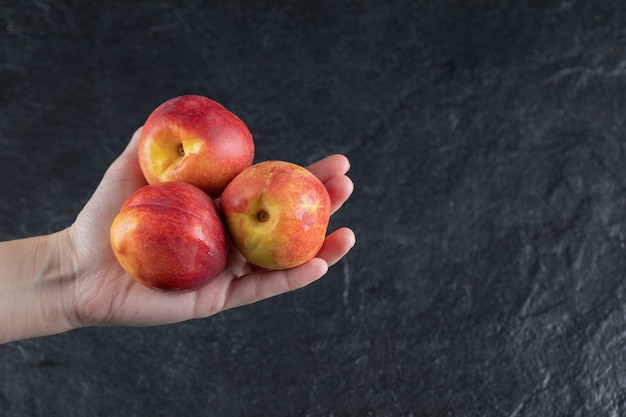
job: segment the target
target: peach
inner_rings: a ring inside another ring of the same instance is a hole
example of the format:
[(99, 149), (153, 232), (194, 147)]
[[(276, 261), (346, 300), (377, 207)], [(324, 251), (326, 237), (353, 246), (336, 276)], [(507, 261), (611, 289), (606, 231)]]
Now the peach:
[(144, 186), (129, 197), (114, 220), (110, 229), (110, 240), (113, 251), (122, 268), (134, 279), (149, 287), (165, 291), (189, 291), (197, 289), (211, 282), (225, 269), (228, 246), (226, 232), (215, 202), (199, 188), (186, 183), (171, 182)]
[(242, 120), (215, 101), (199, 95), (183, 95), (169, 100), (157, 107), (148, 117), (141, 132), (138, 152), (141, 169), (148, 183), (173, 182), (185, 182), (197, 186), (214, 198), (218, 197), (229, 182), (240, 172), (252, 164), (254, 156), (254, 143), (251, 133)]
[(243, 171), (232, 180), (223, 192), (219, 203), (232, 241), (237, 248), (249, 262), (267, 269), (287, 269), (303, 264), (317, 255), (324, 242), (330, 216), (331, 204), (329, 195), (323, 183), (309, 171), (298, 165), (283, 161), (266, 161), (251, 166)]

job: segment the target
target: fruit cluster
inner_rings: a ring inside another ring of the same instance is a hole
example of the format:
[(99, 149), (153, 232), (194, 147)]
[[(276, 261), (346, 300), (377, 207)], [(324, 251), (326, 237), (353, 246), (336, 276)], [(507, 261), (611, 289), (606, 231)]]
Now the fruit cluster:
[(250, 263), (266, 269), (287, 269), (306, 263), (318, 253), (324, 241), (330, 216), (330, 198), (324, 184), (305, 168), (287, 161), (267, 161), (254, 164), (254, 142), (249, 129), (238, 117), (213, 100), (199, 95), (185, 95), (168, 100), (153, 111), (145, 122), (139, 141), (138, 157), (141, 169), (148, 183), (129, 197), (114, 220), (110, 230), (111, 245), (118, 262), (131, 277), (149, 287), (166, 291), (188, 291), (197, 289), (211, 282), (226, 268), (229, 240)]

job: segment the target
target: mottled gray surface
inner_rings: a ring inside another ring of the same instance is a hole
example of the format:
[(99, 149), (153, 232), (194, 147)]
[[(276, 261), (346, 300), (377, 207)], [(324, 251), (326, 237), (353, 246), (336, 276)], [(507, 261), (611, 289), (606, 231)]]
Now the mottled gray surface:
[(225, 2), (205, 6), (198, 2), (0, 2), (0, 238), (5, 240), (55, 231), (70, 224), (111, 162), (152, 109), (166, 99), (184, 93), (204, 94), (221, 102), (248, 123), (257, 143), (257, 160), (276, 158), (305, 164), (333, 152), (344, 152), (352, 159), (356, 194), (333, 219), (333, 227), (346, 224), (355, 229), (359, 243), (346, 259), (331, 269), (327, 277), (303, 290), (199, 321), (144, 329), (94, 328), (0, 346), (0, 416), (446, 416), (617, 416), (626, 414), (626, 284), (626, 181), (624, 176), (626, 88), (626, 11), (619, 1), (425, 1)]

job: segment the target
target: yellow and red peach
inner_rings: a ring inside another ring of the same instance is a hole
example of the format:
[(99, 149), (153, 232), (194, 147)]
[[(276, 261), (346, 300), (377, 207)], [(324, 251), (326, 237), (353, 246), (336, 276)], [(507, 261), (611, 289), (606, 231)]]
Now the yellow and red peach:
[(203, 96), (195, 95), (183, 95), (169, 100), (157, 107), (148, 117), (141, 132), (138, 152), (141, 169), (148, 183), (171, 182), (185, 182), (197, 186), (214, 198), (218, 197), (229, 182), (240, 172), (252, 164), (254, 156), (254, 143), (251, 133), (242, 120), (215, 101)]
[(298, 165), (283, 161), (266, 161), (251, 166), (243, 171), (232, 180), (223, 192), (219, 202), (232, 242), (249, 262), (267, 269), (286, 269), (300, 265), (315, 257), (323, 245), (330, 217), (331, 204), (329, 195), (323, 183), (309, 171)]

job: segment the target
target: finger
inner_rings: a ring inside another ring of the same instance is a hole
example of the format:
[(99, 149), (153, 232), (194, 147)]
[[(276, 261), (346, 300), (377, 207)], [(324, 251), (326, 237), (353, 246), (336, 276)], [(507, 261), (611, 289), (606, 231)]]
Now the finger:
[(102, 181), (104, 184), (115, 183), (119, 189), (117, 194), (124, 199), (137, 189), (147, 184), (138, 161), (138, 146), (141, 129), (141, 127), (134, 132), (131, 139), (125, 149), (111, 165), (105, 174)]
[(143, 126), (139, 126), (133, 134), (123, 153), (123, 155), (129, 155), (133, 157), (137, 154), (138, 150), (139, 139), (141, 135), (141, 132), (143, 128)]
[(354, 233), (351, 229), (343, 227), (339, 229), (327, 236), (323, 245), (316, 257), (322, 259), (330, 266), (332, 266), (345, 256), (356, 243), (356, 238)]
[(354, 189), (354, 184), (350, 178), (344, 175), (338, 175), (326, 181), (325, 186), (329, 194), (331, 201), (331, 214), (336, 212), (347, 200), (351, 195)]
[(324, 183), (329, 180), (329, 179), (338, 175), (344, 175), (350, 168), (350, 163), (347, 157), (341, 154), (335, 154), (324, 158), (308, 166), (307, 169), (319, 178)]
[(135, 131), (125, 149), (111, 165), (108, 171), (116, 172), (121, 170), (122, 173), (127, 170), (136, 168), (140, 168), (138, 165), (138, 147), (142, 126)]
[(145, 179), (138, 163), (137, 148), (140, 133), (141, 129), (137, 129), (126, 148), (122, 153), (111, 165), (105, 173), (100, 183), (84, 209), (79, 213), (79, 218), (84, 218), (85, 222), (78, 222), (81, 224), (101, 224), (103, 228), (109, 227), (115, 216), (124, 202), (131, 194), (142, 186), (146, 184)]
[(232, 308), (252, 303), (284, 293), (305, 287), (323, 276), (327, 272), (329, 265), (333, 265), (349, 252), (354, 245), (356, 240), (353, 231), (348, 228), (341, 228), (329, 235), (326, 239), (322, 248), (316, 257), (308, 262), (298, 267), (286, 270), (254, 272), (237, 279), (232, 280), (226, 296), (223, 309)]
[(328, 265), (323, 259), (315, 258), (310, 261), (298, 267), (286, 270), (253, 272), (238, 279), (232, 280), (225, 301), (223, 309), (227, 309), (245, 305), (298, 289), (310, 284), (323, 276), (328, 271)]

